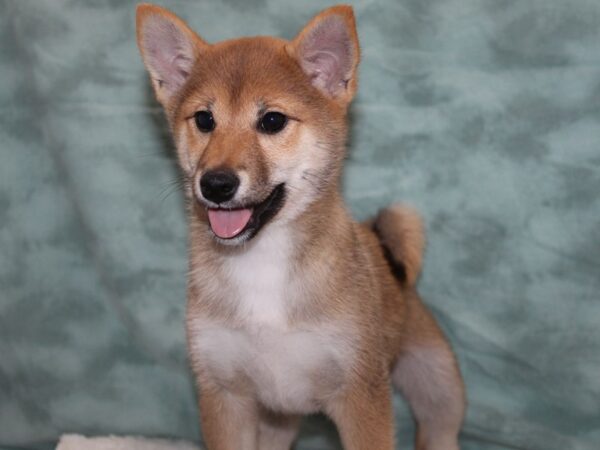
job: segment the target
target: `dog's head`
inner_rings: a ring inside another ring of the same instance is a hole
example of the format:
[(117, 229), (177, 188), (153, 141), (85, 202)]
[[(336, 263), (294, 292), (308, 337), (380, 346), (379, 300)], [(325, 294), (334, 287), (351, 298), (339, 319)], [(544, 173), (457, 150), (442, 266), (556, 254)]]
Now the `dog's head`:
[(197, 208), (201, 220), (206, 221), (218, 241), (225, 244), (239, 244), (251, 238), (269, 221), (288, 221), (297, 218), (314, 202), (324, 199), (337, 189), (346, 136), (346, 112), (357, 86), (356, 71), (359, 59), (359, 48), (352, 9), (348, 6), (336, 6), (322, 12), (310, 21), (294, 40), (290, 41), (269, 37), (244, 38), (208, 44), (175, 15), (159, 7), (143, 4), (137, 8), (137, 41), (157, 97), (164, 108), (173, 133), (181, 166), (188, 180), (191, 193), (204, 208)]

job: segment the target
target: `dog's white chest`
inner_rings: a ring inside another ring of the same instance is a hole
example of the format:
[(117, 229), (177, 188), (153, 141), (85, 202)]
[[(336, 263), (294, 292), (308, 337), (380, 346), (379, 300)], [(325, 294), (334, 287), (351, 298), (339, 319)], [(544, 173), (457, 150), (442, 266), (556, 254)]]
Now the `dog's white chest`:
[(321, 400), (332, 394), (342, 383), (350, 358), (341, 338), (333, 333), (305, 330), (281, 331), (268, 327), (253, 329), (231, 329), (207, 323), (195, 323), (192, 350), (195, 358), (212, 381), (235, 393), (254, 396), (263, 404), (271, 409), (278, 411), (301, 413), (315, 412), (320, 408)]
[(212, 381), (231, 391), (254, 396), (265, 405), (274, 410), (303, 413), (319, 410), (320, 399), (330, 395), (340, 386), (351, 359), (348, 343), (341, 335), (341, 328), (320, 326), (297, 328), (290, 327), (288, 317), (290, 302), (301, 301), (302, 285), (290, 275), (290, 243), (286, 236), (275, 230), (270, 230), (267, 239), (261, 239), (251, 251), (228, 260), (225, 265), (229, 284), (224, 290), (231, 293), (238, 318), (235, 326), (202, 318), (192, 319), (188, 322), (190, 329), (192, 358)]

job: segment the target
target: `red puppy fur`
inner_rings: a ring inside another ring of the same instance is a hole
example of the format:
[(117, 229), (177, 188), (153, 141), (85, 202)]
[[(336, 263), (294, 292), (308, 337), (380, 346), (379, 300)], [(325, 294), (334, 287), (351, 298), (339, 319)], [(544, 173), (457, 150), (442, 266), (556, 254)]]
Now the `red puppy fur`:
[(357, 87), (357, 68), (360, 53), (352, 7), (338, 5), (320, 13), (291, 41), (270, 37), (243, 38), (208, 44), (175, 15), (159, 7), (143, 4), (137, 8), (137, 41), (158, 100), (163, 105), (175, 141), (189, 201), (190, 255), (187, 327), (190, 360), (197, 380), (203, 434), (208, 450), (284, 450), (293, 445), (301, 415), (322, 411), (334, 420), (346, 450), (389, 450), (395, 448), (390, 378), (408, 400), (417, 423), (416, 447), (420, 450), (455, 450), (465, 407), (463, 383), (453, 353), (435, 321), (418, 296), (415, 286), (421, 267), (424, 238), (420, 217), (408, 208), (392, 205), (367, 225), (353, 222), (341, 198), (339, 186), (347, 136), (347, 111)]

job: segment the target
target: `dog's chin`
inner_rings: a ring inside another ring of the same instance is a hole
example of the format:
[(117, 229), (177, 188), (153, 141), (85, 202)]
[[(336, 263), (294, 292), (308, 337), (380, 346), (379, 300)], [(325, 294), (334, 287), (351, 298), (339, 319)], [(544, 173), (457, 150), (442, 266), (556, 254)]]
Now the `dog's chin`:
[[(236, 246), (244, 244), (254, 238), (262, 229), (266, 225), (275, 218), (284, 205), (286, 197), (285, 183), (281, 183), (273, 188), (270, 194), (263, 200), (259, 202), (251, 204), (241, 205), (235, 209), (242, 210), (252, 210), (250, 218), (242, 229), (234, 235), (230, 237), (223, 237), (218, 235), (213, 228), (209, 217), (209, 222), (208, 227), (215, 241), (220, 244), (227, 246)], [(211, 208), (209, 208), (209, 216), (210, 218)], [(212, 209), (214, 213), (217, 209)]]
[(231, 238), (222, 238), (215, 234), (211, 228), (211, 233), (214, 240), (221, 245), (233, 247), (241, 245), (251, 240), (257, 233), (252, 233), (249, 229), (241, 232), (235, 236)]

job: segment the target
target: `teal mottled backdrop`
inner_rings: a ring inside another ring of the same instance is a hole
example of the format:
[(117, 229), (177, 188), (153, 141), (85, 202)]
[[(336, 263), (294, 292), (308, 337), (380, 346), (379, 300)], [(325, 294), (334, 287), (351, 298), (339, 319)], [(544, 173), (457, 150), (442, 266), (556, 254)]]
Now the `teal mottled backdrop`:
[[(454, 344), (466, 379), (470, 406), (462, 438), (463, 450), (595, 450), (600, 448), (600, 6), (599, 0), (367, 0), (354, 2), (363, 51), (359, 94), (353, 108), (353, 129), (344, 190), (355, 216), (363, 219), (391, 201), (404, 200), (422, 210), (430, 238), (420, 289)], [(153, 98), (135, 43), (133, 0), (0, 0), (0, 448), (49, 449), (62, 432), (133, 434), (200, 439), (193, 388), (186, 363), (183, 326), (186, 266), (186, 225), (171, 143), (159, 106)], [(286, 0), (162, 1), (211, 41), (242, 35), (273, 34), (291, 38), (311, 16), (331, 2)], [(299, 449), (338, 448), (331, 425), (318, 418), (306, 423)], [(395, 398), (400, 442), (407, 450), (413, 426), (399, 396)]]

